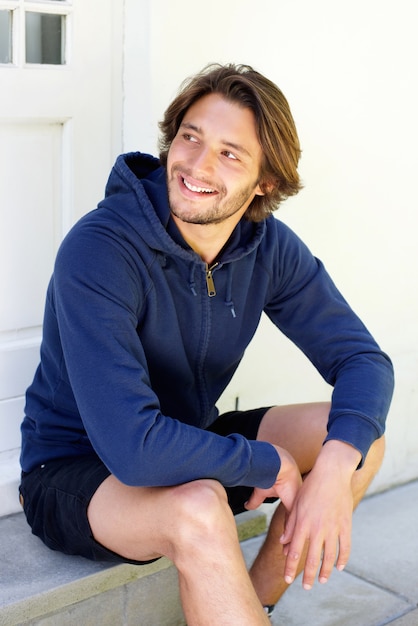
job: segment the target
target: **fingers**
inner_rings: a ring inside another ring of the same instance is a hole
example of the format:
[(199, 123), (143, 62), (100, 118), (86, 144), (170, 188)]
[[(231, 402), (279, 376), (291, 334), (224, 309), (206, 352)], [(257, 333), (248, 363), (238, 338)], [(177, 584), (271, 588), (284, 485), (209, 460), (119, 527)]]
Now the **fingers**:
[[(304, 552), (305, 540), (300, 535), (296, 538), (295, 536), (290, 543), (284, 544), (283, 552), (286, 557), (284, 572), (284, 579), (287, 584), (291, 584), (299, 573), (300, 569), (300, 565), (303, 561), (302, 557)], [(282, 535), (281, 541), (284, 542), (286, 535)], [(305, 572), (307, 564), (305, 560)]]
[(245, 504), (245, 508), (248, 510), (254, 510), (256, 509), (263, 503), (266, 496), (264, 490), (262, 490), (258, 488), (254, 488), (253, 492), (248, 500)]
[(336, 563), (336, 567), (338, 571), (342, 571), (347, 564), (350, 556), (351, 550), (351, 523), (349, 527), (345, 532), (341, 532), (340, 545), (339, 550), (338, 559)]
[[(337, 549), (336, 545), (329, 545), (327, 544), (324, 549), (322, 557), (322, 561), (318, 577), (318, 581), (322, 584), (327, 582), (331, 574), (335, 564), (337, 555)], [(313, 584), (308, 581), (308, 584)]]
[(286, 510), (285, 517), (284, 530), (282, 535), (280, 538), (280, 542), (283, 546), (283, 551), (286, 556), (291, 541), (292, 541), (293, 536), (296, 524), (296, 515), (291, 513), (289, 514)]
[[(283, 545), (283, 552), (286, 557), (284, 574), (284, 578), (287, 584), (291, 584), (303, 567), (303, 572), (302, 585), (305, 590), (309, 590), (313, 587), (317, 574), (319, 583), (323, 584), (327, 582), (335, 565), (339, 571), (342, 571), (348, 562), (350, 551), (350, 543), (349, 536), (344, 539), (341, 536), (338, 542), (332, 540), (324, 541), (322, 537), (315, 540), (306, 540), (303, 534), (298, 537), (296, 537), (289, 543)], [(281, 537), (281, 542), (284, 544), (285, 534)]]

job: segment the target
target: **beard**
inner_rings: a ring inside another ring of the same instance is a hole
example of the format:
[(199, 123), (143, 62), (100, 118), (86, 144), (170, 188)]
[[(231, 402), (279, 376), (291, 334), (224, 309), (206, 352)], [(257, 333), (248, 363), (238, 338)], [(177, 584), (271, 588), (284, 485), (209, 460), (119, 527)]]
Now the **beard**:
[[(172, 214), (179, 219), (186, 223), (203, 225), (218, 224), (238, 213), (243, 207), (248, 208), (254, 198), (257, 182), (238, 189), (229, 196), (225, 186), (213, 185), (207, 180), (201, 180), (201, 183), (209, 188), (215, 188), (217, 192), (212, 195), (207, 193), (202, 193), (202, 200), (196, 197), (196, 200), (183, 198), (178, 190), (179, 180), (178, 180), (180, 168), (174, 166), (171, 171), (171, 176), (167, 175), (167, 183), (170, 209)], [(186, 170), (182, 169), (184, 175), (191, 175)]]

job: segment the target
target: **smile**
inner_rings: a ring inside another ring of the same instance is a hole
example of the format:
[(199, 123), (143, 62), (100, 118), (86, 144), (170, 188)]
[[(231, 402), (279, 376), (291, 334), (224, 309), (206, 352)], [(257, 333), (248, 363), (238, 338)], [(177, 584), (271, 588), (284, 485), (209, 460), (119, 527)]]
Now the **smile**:
[(191, 191), (197, 193), (211, 194), (216, 193), (216, 190), (211, 188), (207, 188), (193, 185), (184, 178), (182, 178), (182, 181), (185, 187)]

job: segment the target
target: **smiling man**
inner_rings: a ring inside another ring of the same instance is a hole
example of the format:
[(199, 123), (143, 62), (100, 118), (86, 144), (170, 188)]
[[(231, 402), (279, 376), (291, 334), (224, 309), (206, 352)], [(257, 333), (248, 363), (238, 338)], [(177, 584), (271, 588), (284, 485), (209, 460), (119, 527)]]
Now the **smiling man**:
[[(164, 555), (177, 565), (183, 609), (189, 626), (255, 626), (268, 623), (268, 614), (301, 570), (303, 587), (310, 590), (316, 577), (325, 584), (334, 566), (341, 571), (349, 558), (352, 513), (379, 468), (384, 452), (383, 432), (394, 383), (390, 361), (338, 291), (322, 265), (293, 232), (270, 214), (282, 201), (300, 190), (297, 166), (301, 150), (287, 101), (276, 85), (248, 66), (210, 66), (187, 82), (167, 110), (161, 124), (160, 159), (138, 153), (119, 156), (109, 180), (104, 201), (73, 228), (60, 247), (47, 295), (40, 364), (27, 394), (26, 415), (22, 425), (22, 479), (20, 490), (28, 523), (50, 548), (92, 559), (143, 564)], [(258, 408), (219, 415), (215, 404), (231, 379), (264, 313), (303, 351), (334, 390), (331, 402)], [(257, 507), (269, 498), (280, 498), (265, 543), (248, 574), (237, 538), (234, 514)]]
[[(187, 112), (169, 150), (167, 165), (168, 177), (168, 191), (172, 216), (179, 229), (183, 227), (182, 222), (205, 225), (216, 225), (216, 227), (202, 231), (218, 232), (220, 227), (228, 229), (239, 221), (256, 195), (262, 195), (259, 183), (260, 166), (262, 153), (256, 130), (254, 115), (250, 109), (237, 107), (235, 103), (227, 101), (217, 93), (205, 96), (191, 106)], [(186, 227), (192, 232), (194, 228)]]

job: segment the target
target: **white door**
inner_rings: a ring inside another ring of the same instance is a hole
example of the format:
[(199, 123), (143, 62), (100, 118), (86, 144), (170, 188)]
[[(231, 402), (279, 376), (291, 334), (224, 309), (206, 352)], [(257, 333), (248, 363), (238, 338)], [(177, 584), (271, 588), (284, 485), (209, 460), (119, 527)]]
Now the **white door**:
[(94, 208), (101, 196), (114, 157), (121, 149), (122, 55), (122, 37), (123, 3), (118, 0), (0, 0), (0, 515), (15, 510), (16, 492), (10, 494), (14, 501), (9, 504), (6, 483), (10, 474), (15, 478), (20, 440), (19, 429), (23, 414), (24, 392), (32, 377), (38, 360), (44, 297), (57, 248), (64, 234), (79, 216)]

